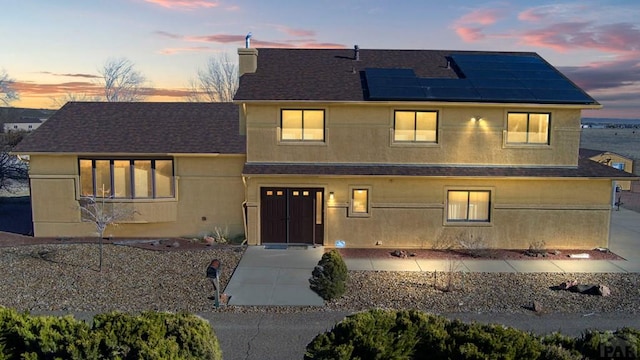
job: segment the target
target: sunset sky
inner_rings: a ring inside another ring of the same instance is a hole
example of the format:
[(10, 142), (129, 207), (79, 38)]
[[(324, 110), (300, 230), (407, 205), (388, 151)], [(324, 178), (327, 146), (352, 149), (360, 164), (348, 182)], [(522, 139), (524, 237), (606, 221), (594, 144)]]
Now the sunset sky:
[(17, 107), (56, 108), (54, 100), (71, 93), (92, 96), (100, 93), (98, 69), (110, 58), (128, 58), (149, 81), (146, 85), (154, 89), (147, 101), (184, 101), (188, 85), (211, 56), (225, 52), (235, 60), (237, 48), (244, 47), (245, 34), (253, 32), (252, 47), (298, 47), (319, 48), (352, 47), (356, 44), (362, 48), (527, 51), (537, 52), (605, 106), (601, 111), (584, 111), (584, 117), (640, 118), (640, 2), (634, 0), (604, 1), (583, 0), (571, 2), (545, 1), (506, 1), (484, 2), (453, 0), (446, 1), (330, 0), (301, 1), (285, 0), (256, 1), (204, 0), (21, 0), (3, 2), (0, 26), (0, 66), (15, 82), (21, 99), (10, 104)]

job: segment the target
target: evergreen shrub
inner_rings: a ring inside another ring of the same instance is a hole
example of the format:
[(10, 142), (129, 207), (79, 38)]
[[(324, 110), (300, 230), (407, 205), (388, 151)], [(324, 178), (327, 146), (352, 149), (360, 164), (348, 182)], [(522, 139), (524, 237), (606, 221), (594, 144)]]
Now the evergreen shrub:
[(324, 253), (321, 259), (312, 272), (312, 278), (309, 279), (310, 284), (310, 288), (325, 300), (330, 300), (341, 297), (346, 290), (346, 282), (348, 278), (348, 272), (346, 264), (337, 250), (333, 249), (331, 251)]

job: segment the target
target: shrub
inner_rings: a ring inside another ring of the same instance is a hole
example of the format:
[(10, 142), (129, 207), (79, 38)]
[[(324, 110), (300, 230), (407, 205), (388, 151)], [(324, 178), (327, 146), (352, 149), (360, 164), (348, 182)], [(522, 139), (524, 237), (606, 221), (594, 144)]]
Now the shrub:
[[(600, 358), (604, 340), (616, 346), (615, 339), (624, 339), (623, 345), (627, 351), (637, 351), (640, 332), (632, 329), (623, 329), (613, 333), (609, 332), (600, 333), (589, 332), (581, 339), (570, 338), (556, 333), (542, 337), (526, 332), (500, 325), (469, 324), (456, 320), (451, 321), (439, 316), (431, 315), (415, 310), (371, 310), (349, 316), (334, 326), (332, 330), (318, 335), (307, 345), (305, 359), (506, 359), (572, 360), (586, 358)], [(637, 352), (631, 354), (637, 356)]]
[(152, 359), (169, 358), (192, 359), (221, 359), (221, 351), (216, 337), (207, 321), (192, 315), (184, 313), (175, 314), (154, 312), (148, 311), (136, 316), (115, 312), (94, 316), (94, 329), (96, 337), (100, 339), (99, 349), (101, 353), (113, 358), (137, 359), (142, 358)]
[(184, 313), (177, 314), (146, 312), (136, 316), (114, 312), (94, 316), (93, 327), (82, 321), (77, 321), (73, 317), (35, 316), (0, 307), (0, 359), (222, 359), (221, 351), (216, 337), (207, 321), (196, 316)]
[(15, 359), (98, 359), (97, 345), (92, 339), (90, 326), (84, 322), (75, 320), (72, 316), (57, 317), (51, 316), (32, 316), (27, 313), (19, 313), (12, 309), (0, 307), (0, 358)]
[(587, 330), (576, 342), (577, 349), (584, 355), (589, 358), (625, 358), (636, 359), (640, 358), (640, 330), (628, 328), (622, 328), (615, 331), (599, 331)]
[(334, 249), (324, 254), (318, 264), (313, 270), (311, 279), (309, 279), (311, 289), (317, 293), (325, 300), (331, 300), (339, 297), (343, 295), (346, 289), (346, 282), (348, 277), (348, 273), (346, 265), (340, 254), (337, 250)]

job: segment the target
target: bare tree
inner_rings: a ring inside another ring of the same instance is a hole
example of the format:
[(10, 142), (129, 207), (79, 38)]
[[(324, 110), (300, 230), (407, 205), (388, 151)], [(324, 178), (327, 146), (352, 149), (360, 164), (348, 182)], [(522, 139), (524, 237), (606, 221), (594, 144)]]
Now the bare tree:
[(63, 96), (59, 97), (51, 97), (52, 103), (54, 107), (60, 108), (68, 102), (83, 102), (100, 101), (100, 97), (96, 96), (91, 96), (85, 93), (67, 93)]
[(144, 93), (146, 80), (145, 76), (140, 72), (136, 70), (133, 62), (125, 58), (120, 58), (116, 59), (108, 59), (99, 71), (103, 78), (99, 83), (104, 86), (104, 94), (107, 102), (121, 102), (142, 101), (145, 97)]
[(12, 131), (12, 132), (0, 134), (0, 189), (4, 189), (11, 192), (16, 181), (26, 180), (28, 176), (28, 165), (9, 152), (26, 136), (26, 131)]
[(188, 97), (189, 101), (196, 102), (228, 102), (232, 101), (239, 84), (237, 63), (233, 62), (228, 54), (223, 53), (215, 57), (209, 58), (205, 69), (199, 69), (197, 79), (191, 81), (190, 86), (190, 93)]
[(8, 106), (11, 101), (17, 100), (19, 97), (17, 92), (14, 87), (14, 80), (12, 80), (3, 68), (0, 72), (0, 102)]
[(99, 236), (99, 271), (102, 271), (103, 255), (103, 244), (104, 234), (108, 226), (117, 226), (119, 222), (130, 219), (136, 212), (124, 204), (115, 203), (111, 202), (107, 202), (105, 198), (97, 199), (93, 196), (80, 198), (80, 206), (81, 214), (83, 221), (92, 222), (95, 226), (97, 235)]

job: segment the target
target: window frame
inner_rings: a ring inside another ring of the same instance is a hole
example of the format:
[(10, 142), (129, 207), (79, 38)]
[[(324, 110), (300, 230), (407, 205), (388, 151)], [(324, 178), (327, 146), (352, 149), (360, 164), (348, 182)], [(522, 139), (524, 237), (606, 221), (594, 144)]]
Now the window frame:
[[(349, 187), (349, 208), (348, 217), (371, 217), (371, 192), (372, 186), (367, 186), (353, 185)], [(365, 211), (356, 211), (355, 202), (355, 195), (356, 191), (366, 191), (366, 200)]]
[[(551, 136), (552, 112), (541, 112), (519, 111), (508, 111), (506, 117), (506, 121), (504, 133), (504, 145), (514, 147), (520, 146), (531, 147), (547, 147), (551, 145)], [(526, 133), (526, 142), (509, 142), (509, 118), (512, 114), (527, 115)], [(547, 115), (547, 123), (546, 142), (530, 142), (531, 130), (531, 115)]]
[[(495, 189), (483, 187), (479, 188), (473, 187), (446, 187), (444, 194), (445, 200), (444, 215), (443, 213), (444, 221), (444, 225), (467, 226), (489, 226), (493, 224), (494, 198)], [(474, 219), (469, 219), (469, 211), (471, 199), (470, 193), (488, 193), (488, 203), (486, 204), (487, 210), (487, 219), (482, 219), (478, 220)], [(451, 192), (467, 192), (467, 204), (465, 209), (466, 215), (466, 219), (450, 219), (450, 203), (451, 201), (449, 196)]]
[[(312, 144), (325, 144), (327, 136), (326, 121), (326, 109), (322, 108), (281, 108), (280, 111), (279, 127), (278, 142), (288, 144), (294, 143), (301, 144), (299, 143)], [(287, 111), (301, 111), (301, 139), (283, 139), (284, 128), (283, 124), (284, 120), (284, 113)], [(322, 139), (305, 139), (305, 111), (318, 111), (322, 112)]]
[[(394, 145), (438, 145), (440, 136), (439, 135), (440, 111), (431, 109), (427, 110), (405, 109), (393, 109), (393, 115), (391, 131), (391, 143)], [(417, 117), (418, 113), (426, 113), (435, 114), (434, 140), (417, 140), (418, 127), (418, 121)], [(413, 140), (400, 140), (396, 138), (397, 128), (397, 114), (400, 112), (409, 113), (413, 113)]]
[[(135, 200), (151, 200), (176, 199), (176, 189), (175, 162), (173, 158), (163, 157), (137, 157), (133, 158), (127, 157), (120, 158), (94, 157), (78, 157), (78, 193), (80, 198), (87, 197), (92, 197), (98, 199), (107, 199), (120, 201)], [(135, 191), (141, 187), (136, 176), (136, 171), (141, 171), (141, 169), (136, 167), (136, 161), (144, 162), (149, 161), (151, 174), (146, 174), (147, 186), (151, 188), (150, 196), (138, 196)], [(163, 162), (169, 160), (171, 173), (169, 177), (169, 185), (167, 188), (169, 195), (158, 194), (158, 176), (166, 176), (158, 172), (158, 162)], [(108, 194), (100, 194), (97, 183), (97, 162), (108, 162), (108, 171), (109, 185)], [(84, 191), (89, 182), (83, 183), (82, 161), (89, 161), (91, 165), (90, 171), (91, 181), (91, 194), (86, 194)], [(129, 163), (124, 172), (124, 181), (118, 181), (118, 177), (116, 174), (116, 162), (127, 162)], [(116, 194), (118, 190), (116, 184), (124, 184), (125, 189), (128, 189), (124, 196)]]

